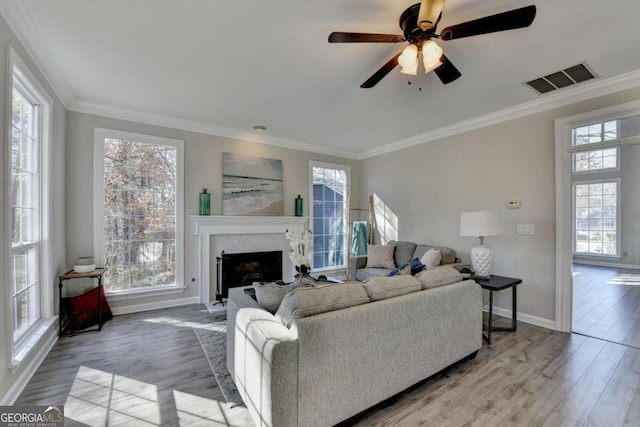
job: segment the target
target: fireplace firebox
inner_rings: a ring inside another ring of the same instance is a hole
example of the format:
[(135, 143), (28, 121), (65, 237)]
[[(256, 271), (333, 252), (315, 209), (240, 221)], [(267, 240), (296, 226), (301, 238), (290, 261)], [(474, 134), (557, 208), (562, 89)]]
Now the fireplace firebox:
[(228, 290), (231, 288), (250, 285), (255, 281), (265, 282), (266, 281), (274, 281), (282, 279), (282, 251), (255, 252), (247, 253), (226, 254), (223, 250), (221, 256), (216, 258), (217, 277), (216, 300), (221, 302), (228, 297)]

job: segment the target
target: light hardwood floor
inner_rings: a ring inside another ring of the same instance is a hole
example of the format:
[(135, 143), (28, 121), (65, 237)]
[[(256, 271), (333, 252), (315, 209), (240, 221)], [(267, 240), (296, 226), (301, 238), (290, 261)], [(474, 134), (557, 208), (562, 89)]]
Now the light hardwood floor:
[[(343, 425), (428, 426), (553, 426), (604, 425), (608, 427), (640, 425), (640, 350), (576, 334), (567, 334), (519, 323), (517, 333), (494, 333), (492, 346), (484, 345), (476, 359), (451, 368), (348, 421)], [(198, 305), (172, 309), (117, 317), (106, 324), (102, 332), (60, 339), (19, 399), (18, 404), (64, 404), (69, 425), (104, 425), (108, 415), (110, 425), (143, 425), (252, 426), (244, 407), (227, 408), (192, 329), (216, 320)]]
[(572, 328), (574, 332), (640, 348), (640, 270), (593, 266), (574, 264), (573, 269), (573, 317)]

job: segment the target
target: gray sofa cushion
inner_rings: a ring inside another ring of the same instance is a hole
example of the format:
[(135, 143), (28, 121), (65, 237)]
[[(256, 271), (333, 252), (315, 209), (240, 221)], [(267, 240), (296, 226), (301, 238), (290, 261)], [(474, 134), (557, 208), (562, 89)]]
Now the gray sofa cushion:
[(454, 268), (449, 266), (441, 266), (428, 270), (424, 270), (415, 276), (422, 284), (422, 289), (428, 289), (450, 284), (464, 280), (460, 272)]
[(359, 281), (363, 281), (371, 277), (383, 277), (387, 276), (393, 269), (375, 268), (361, 268), (356, 270), (355, 279)]
[(422, 283), (416, 278), (410, 275), (396, 275), (398, 276), (386, 277), (371, 277), (361, 284), (365, 289), (371, 301), (376, 301), (394, 297), (422, 290)]
[(285, 326), (290, 327), (293, 320), (322, 313), (346, 308), (370, 302), (368, 295), (361, 283), (357, 282), (346, 282), (341, 284), (333, 284), (321, 285), (313, 287), (303, 287), (295, 289), (289, 293), (284, 297), (280, 306), (275, 315)]
[(428, 245), (420, 244), (415, 247), (414, 258), (421, 258), (428, 250), (432, 248), (440, 250), (442, 259), (441, 260), (441, 265), (451, 264), (456, 262), (456, 253), (452, 248), (446, 247), (432, 246)]
[(395, 266), (400, 266), (404, 264), (408, 263), (414, 258), (415, 258), (414, 254), (417, 244), (412, 242), (404, 241), (390, 241), (389, 244), (395, 246), (395, 250), (394, 255)]

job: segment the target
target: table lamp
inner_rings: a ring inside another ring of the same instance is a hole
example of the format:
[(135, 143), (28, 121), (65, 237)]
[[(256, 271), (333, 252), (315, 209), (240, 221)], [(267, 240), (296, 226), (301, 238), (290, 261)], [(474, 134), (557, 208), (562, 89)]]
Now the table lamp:
[(464, 237), (478, 237), (480, 240), (480, 244), (472, 248), (470, 252), (472, 267), (475, 273), (475, 277), (482, 279), (489, 278), (492, 265), (493, 250), (483, 244), (484, 237), (501, 234), (501, 231), (496, 213), (489, 211), (475, 211), (473, 212), (465, 212), (461, 213), (460, 229), (460, 235)]

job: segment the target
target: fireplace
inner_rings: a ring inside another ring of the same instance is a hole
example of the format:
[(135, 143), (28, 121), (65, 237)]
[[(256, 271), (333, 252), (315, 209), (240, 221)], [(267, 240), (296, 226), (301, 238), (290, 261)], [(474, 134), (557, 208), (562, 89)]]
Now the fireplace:
[(216, 295), (216, 300), (221, 302), (224, 298), (228, 298), (228, 291), (230, 288), (250, 285), (255, 281), (265, 282), (266, 281), (274, 281), (282, 279), (282, 251), (273, 251), (227, 254), (223, 251), (220, 257), (216, 257), (217, 275), (218, 275)]
[[(289, 249), (289, 244), (284, 235), (286, 229), (299, 233), (308, 228), (308, 218), (304, 217), (280, 216), (219, 216), (215, 215), (207, 216), (191, 215), (190, 217), (194, 225), (194, 234), (198, 237), (197, 258), (197, 273), (194, 278), (198, 285), (199, 301), (204, 304), (211, 310), (217, 292), (216, 257), (224, 250), (230, 253), (246, 252), (248, 248), (253, 251), (283, 251), (284, 255)], [(296, 273), (293, 265), (288, 256), (283, 256), (282, 263), (282, 278), (286, 281), (291, 280)]]

